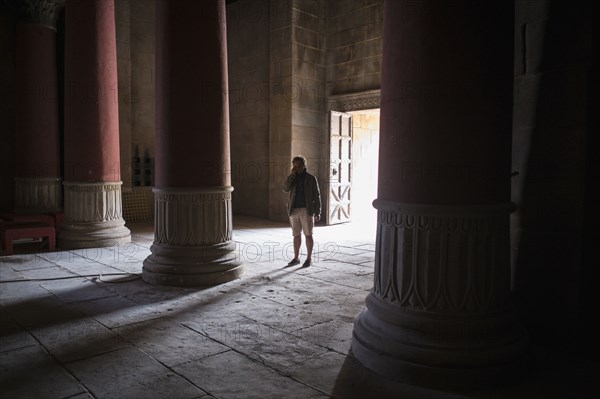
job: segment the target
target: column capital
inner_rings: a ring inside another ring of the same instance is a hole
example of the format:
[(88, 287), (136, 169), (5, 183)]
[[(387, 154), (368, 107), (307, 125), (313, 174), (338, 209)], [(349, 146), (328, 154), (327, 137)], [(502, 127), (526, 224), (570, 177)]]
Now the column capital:
[(22, 22), (40, 24), (45, 25), (55, 30), (60, 11), (61, 11), (65, 4), (65, 0), (2, 0), (2, 3), (15, 10), (17, 14)]

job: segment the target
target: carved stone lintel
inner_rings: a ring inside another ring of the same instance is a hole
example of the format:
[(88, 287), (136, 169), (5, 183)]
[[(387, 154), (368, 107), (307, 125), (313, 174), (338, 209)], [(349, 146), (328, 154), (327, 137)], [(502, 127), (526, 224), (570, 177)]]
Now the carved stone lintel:
[(144, 260), (143, 279), (148, 283), (161, 285), (192, 286), (213, 285), (239, 278), (243, 272), (242, 263), (236, 251), (236, 246), (232, 239), (232, 221), (231, 198), (232, 187), (213, 187), (204, 189), (183, 190), (175, 189), (155, 189), (155, 239), (151, 248), (152, 254)]
[(62, 190), (60, 178), (15, 178), (15, 212), (41, 213), (56, 212), (62, 211)]
[(64, 206), (65, 215), (58, 238), (58, 245), (63, 248), (78, 248), (111, 246), (132, 241), (130, 231), (124, 226), (125, 222), (122, 217), (121, 182), (105, 182), (93, 183), (63, 182), (65, 199)]
[(330, 95), (328, 98), (328, 108), (335, 111), (346, 112), (370, 109), (375, 109), (380, 108), (380, 89), (375, 90), (371, 90), (355, 93)]
[(422, 383), (419, 378), (435, 380), (434, 375), (440, 376), (439, 380), (458, 384), (465, 381), (485, 383), (495, 378), (498, 372), (513, 373), (524, 360), (527, 338), (523, 328), (517, 322), (510, 303), (509, 214), (512, 208), (511, 204), (475, 206), (445, 206), (396, 203), (376, 200), (374, 204), (378, 212), (374, 286), (366, 301), (367, 308), (356, 318), (352, 346), (353, 354), (366, 366), (391, 378), (400, 370), (415, 383)]

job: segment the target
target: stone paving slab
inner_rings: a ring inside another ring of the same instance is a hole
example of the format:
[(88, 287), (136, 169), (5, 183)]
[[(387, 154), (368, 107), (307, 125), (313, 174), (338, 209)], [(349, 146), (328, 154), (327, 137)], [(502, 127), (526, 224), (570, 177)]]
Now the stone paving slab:
[(207, 337), (211, 337), (217, 342), (224, 342), (228, 340), (230, 335), (242, 328), (254, 322), (238, 314), (222, 309), (207, 309), (203, 308), (192, 312), (183, 313), (171, 319), (172, 320)]
[(163, 317), (164, 315), (161, 309), (151, 305), (140, 305), (128, 299), (117, 296), (76, 303), (72, 306), (101, 323), (108, 328), (115, 328), (148, 320)]
[(205, 390), (210, 394), (221, 399), (237, 399), (242, 398), (247, 399), (318, 398), (327, 398), (328, 396), (318, 391), (281, 374), (274, 370), (233, 351), (229, 351), (175, 367), (174, 370)]
[[(323, 286), (325, 283), (296, 274), (294, 276), (282, 277), (264, 284), (256, 284), (248, 285), (241, 289), (245, 292), (280, 303), (284, 305), (291, 306), (303, 304), (311, 302), (318, 303), (322, 303), (326, 301), (323, 291), (319, 292), (319, 286)], [(307, 287), (306, 284), (314, 284), (314, 287)]]
[(24, 329), (17, 324), (13, 320), (4, 309), (0, 306), (0, 352), (4, 352), (29, 346), (38, 345), (37, 341)]
[(255, 299), (251, 299), (244, 302), (238, 306), (231, 306), (227, 308), (229, 311), (234, 312), (258, 323), (271, 325), (277, 329), (288, 332), (303, 329), (332, 319), (325, 315), (299, 310), (272, 300), (259, 297)]
[(55, 296), (49, 293), (45, 295), (33, 297), (28, 300), (24, 300), (12, 303), (8, 305), (4, 304), (2, 305), (9, 315), (23, 327), (40, 326), (70, 320), (77, 319), (82, 317), (82, 313), (67, 305)]
[(328, 352), (320, 356), (311, 359), (306, 363), (287, 370), (288, 374), (299, 381), (326, 393), (334, 398), (352, 399), (357, 398), (399, 398), (422, 399), (466, 399), (462, 396), (423, 388), (415, 387), (385, 379), (365, 368), (353, 358), (334, 352)]
[(73, 396), (71, 396), (67, 399), (95, 399), (88, 393), (83, 393)]
[(200, 389), (138, 349), (134, 348), (125, 348), (113, 352), (66, 364), (66, 366), (81, 383), (85, 385), (94, 397), (110, 399), (121, 398), (168, 399), (190, 399), (205, 396), (205, 392)]
[(119, 328), (113, 330), (124, 339), (165, 365), (169, 367), (195, 360), (231, 349), (191, 329), (170, 320), (156, 319)]
[(46, 267), (39, 269), (31, 269), (20, 271), (21, 276), (26, 279), (48, 279), (48, 281), (51, 279), (64, 278), (68, 278), (77, 277), (75, 274), (58, 266), (53, 266), (51, 267)]
[(0, 399), (29, 399), (33, 398), (60, 399), (86, 392), (79, 382), (68, 373), (65, 369), (55, 362), (49, 354), (40, 346), (36, 345), (0, 353)]
[(291, 334), (301, 337), (301, 338), (320, 346), (339, 353), (345, 355), (350, 351), (352, 338), (353, 326), (352, 322), (337, 320), (317, 324), (300, 330), (291, 332)]
[(64, 269), (79, 275), (95, 275), (120, 272), (121, 271), (113, 267), (72, 253), (72, 255), (58, 260), (54, 263)]
[(336, 246), (336, 253), (340, 254), (349, 255), (366, 255), (374, 253), (374, 251), (367, 248), (358, 246), (356, 247)]
[(327, 282), (359, 289), (368, 291), (372, 288), (374, 279), (373, 270), (365, 267), (349, 264), (336, 264), (331, 265), (327, 270), (325, 270), (310, 274), (310, 277), (315, 279), (322, 280)]
[(358, 255), (350, 255), (338, 252), (324, 259), (325, 262), (337, 262), (353, 264), (357, 265), (360, 264), (374, 261), (374, 253), (368, 252)]
[(0, 282), (3, 282), (8, 283), (9, 281), (18, 280), (23, 280), (25, 279), (21, 273), (8, 266), (0, 265)]
[(32, 328), (31, 333), (59, 362), (64, 363), (89, 357), (123, 348), (131, 345), (125, 341), (98, 322), (90, 318), (82, 318), (74, 320)]
[(370, 251), (375, 252), (376, 248), (376, 247), (375, 243), (363, 243), (355, 246), (355, 248), (360, 249), (367, 249)]
[(41, 269), (47, 267), (54, 267), (55, 264), (45, 259), (39, 254), (19, 254), (11, 256), (0, 256), (0, 275), (9, 268), (15, 271), (19, 271), (33, 269)]
[(22, 281), (24, 282), (0, 283), (0, 305), (7, 306), (17, 303), (30, 301), (39, 297), (48, 296), (48, 291), (44, 289), (34, 282)]
[(174, 287), (168, 287), (154, 286), (147, 284), (140, 278), (138, 279), (122, 283), (116, 283), (112, 284), (108, 283), (104, 284), (103, 286), (121, 296), (139, 304), (154, 304), (173, 299), (189, 294), (197, 292), (199, 289), (189, 288), (189, 289)]
[(66, 303), (78, 302), (87, 300), (103, 298), (116, 295), (115, 293), (90, 281), (85, 278), (74, 278), (72, 279), (67, 279), (41, 282), (40, 286), (52, 293)]

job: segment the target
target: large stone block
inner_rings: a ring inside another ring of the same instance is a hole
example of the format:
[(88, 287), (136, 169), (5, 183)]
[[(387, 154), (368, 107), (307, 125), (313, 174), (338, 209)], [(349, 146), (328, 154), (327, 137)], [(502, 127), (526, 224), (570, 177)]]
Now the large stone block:
[(277, 45), (270, 45), (270, 58), (272, 62), (280, 60), (292, 59), (292, 47), (288, 41), (284, 43), (280, 43)]
[(366, 40), (382, 38), (383, 36), (383, 22), (382, 20), (378, 20), (366, 26)]
[(294, 76), (297, 76), (310, 79), (315, 80), (319, 79), (320, 72), (320, 68), (315, 64), (303, 61), (298, 58), (293, 62), (294, 68)]
[(271, 61), (270, 70), (270, 76), (271, 80), (281, 80), (284, 84), (287, 82), (291, 82), (292, 70), (292, 59), (274, 60)]
[(366, 40), (366, 26), (361, 26), (359, 27), (355, 27), (342, 31), (334, 33), (329, 37), (329, 43), (330, 48), (334, 48), (338, 47), (345, 46), (358, 42)]
[(327, 130), (326, 126), (319, 127), (297, 126), (293, 126), (293, 136), (294, 142), (299, 141), (303, 141), (312, 142), (316, 144), (321, 143), (325, 143), (327, 140)]
[(376, 73), (380, 73), (382, 68), (381, 66), (382, 62), (382, 61), (381, 57), (374, 56), (376, 57), (371, 57), (364, 60), (364, 72), (368, 74)]
[(361, 42), (352, 44), (350, 47), (352, 53), (352, 57), (356, 59), (376, 56), (381, 57), (382, 53), (382, 38), (373, 38), (366, 41)]
[(283, 0), (279, 1), (275, 1), (269, 2), (270, 6), (270, 22), (272, 30), (282, 28), (290, 25), (292, 20), (292, 0)]
[(239, 116), (231, 119), (231, 125), (230, 129), (231, 135), (231, 141), (233, 145), (234, 139), (246, 143), (256, 141), (261, 141), (267, 137), (263, 137), (265, 132), (268, 132), (269, 122), (268, 114), (259, 115), (253, 114), (255, 115)]
[(271, 48), (274, 46), (284, 45), (288, 45), (292, 40), (292, 26), (286, 26), (284, 27), (273, 30), (273, 28), (270, 33), (270, 39), (271, 43), (270, 44)]
[(316, 111), (304, 110), (296, 110), (292, 115), (292, 125), (295, 125), (311, 127), (319, 127), (326, 126), (327, 121), (325, 117), (325, 113)]
[(327, 52), (327, 65), (332, 66), (336, 64), (347, 62), (352, 59), (352, 46), (346, 46), (344, 47), (339, 47)]
[(319, 31), (319, 25), (318, 10), (299, 10), (295, 8), (292, 11), (292, 18), (294, 25), (313, 31)]
[(308, 30), (299, 26), (294, 26), (293, 31), (292, 41), (308, 46), (315, 48), (321, 48), (324, 41), (322, 37), (316, 31)]
[(294, 53), (295, 57), (299, 60), (307, 62), (318, 65), (323, 65), (325, 60), (325, 52), (321, 49), (314, 48), (298, 43), (293, 43), (292, 46)]

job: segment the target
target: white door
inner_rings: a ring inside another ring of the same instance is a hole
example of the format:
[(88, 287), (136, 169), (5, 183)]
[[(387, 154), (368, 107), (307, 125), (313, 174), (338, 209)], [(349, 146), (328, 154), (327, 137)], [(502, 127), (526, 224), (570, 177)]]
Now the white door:
[(328, 210), (326, 222), (328, 225), (349, 222), (351, 219), (351, 195), (352, 165), (351, 161), (352, 155), (352, 118), (350, 114), (335, 111), (331, 111), (330, 120), (330, 146), (328, 196)]

